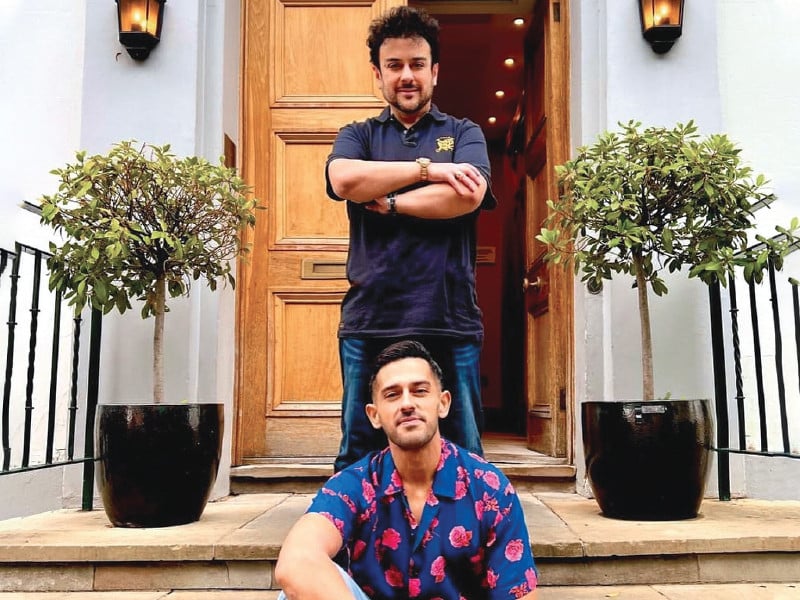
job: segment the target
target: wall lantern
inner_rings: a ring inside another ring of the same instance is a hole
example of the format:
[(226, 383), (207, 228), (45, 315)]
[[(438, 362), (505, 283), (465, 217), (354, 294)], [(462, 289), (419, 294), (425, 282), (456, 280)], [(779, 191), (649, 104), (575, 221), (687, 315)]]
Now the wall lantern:
[(132, 58), (140, 61), (146, 59), (151, 51), (158, 43), (160, 39), (163, 16), (163, 5), (166, 0), (116, 0), (117, 4), (119, 39), (120, 43), (125, 47)]
[(640, 14), (643, 37), (649, 42), (656, 53), (662, 54), (667, 52), (681, 35), (682, 31), (684, 0), (638, 0), (640, 4)]

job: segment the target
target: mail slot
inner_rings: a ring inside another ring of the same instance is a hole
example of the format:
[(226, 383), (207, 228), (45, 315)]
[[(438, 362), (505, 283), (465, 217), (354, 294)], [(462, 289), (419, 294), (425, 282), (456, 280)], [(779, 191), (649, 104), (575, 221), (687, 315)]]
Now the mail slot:
[(301, 267), (301, 279), (346, 279), (346, 261), (341, 259), (330, 259), (308, 258), (302, 260)]

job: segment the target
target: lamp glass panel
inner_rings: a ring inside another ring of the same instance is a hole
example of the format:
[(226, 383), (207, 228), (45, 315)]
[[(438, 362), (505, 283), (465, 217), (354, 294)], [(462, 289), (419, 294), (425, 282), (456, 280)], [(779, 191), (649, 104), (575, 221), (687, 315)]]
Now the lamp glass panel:
[(119, 0), (120, 20), (121, 32), (146, 32), (154, 36), (157, 36), (157, 31), (159, 12), (161, 8), (161, 3), (156, 0)]
[(682, 4), (681, 0), (640, 0), (641, 4), (642, 18), (643, 26), (644, 30), (648, 30), (654, 27), (671, 25), (676, 26), (681, 24), (681, 10)]

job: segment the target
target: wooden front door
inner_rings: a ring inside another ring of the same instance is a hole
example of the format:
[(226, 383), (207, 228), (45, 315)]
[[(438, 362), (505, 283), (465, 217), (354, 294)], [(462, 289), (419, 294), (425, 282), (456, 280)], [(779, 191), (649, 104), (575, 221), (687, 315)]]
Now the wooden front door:
[(395, 2), (384, 0), (247, 0), (243, 5), (243, 54), (242, 137), (243, 175), (266, 210), (258, 212), (251, 259), (239, 267), (237, 310), (237, 368), (235, 461), (240, 464), (257, 458), (331, 456), (338, 450), (341, 385), (336, 334), (342, 297), (347, 289), (344, 267), (346, 258), (348, 225), (344, 204), (331, 201), (326, 197), (323, 173), (324, 163), (340, 126), (378, 113), (384, 105), (366, 60), (365, 33), (371, 21)]
[(568, 2), (539, 1), (526, 42), (527, 86), (525, 168), (527, 176), (526, 205), (526, 258), (528, 266), (523, 284), (526, 298), (526, 383), (528, 403), (527, 435), (529, 448), (550, 456), (571, 458), (570, 437), (571, 433), (573, 388), (573, 310), (572, 275), (559, 266), (549, 266), (542, 259), (544, 248), (535, 238), (547, 213), (546, 199), (555, 198), (559, 192), (553, 168), (569, 157), (568, 80)]

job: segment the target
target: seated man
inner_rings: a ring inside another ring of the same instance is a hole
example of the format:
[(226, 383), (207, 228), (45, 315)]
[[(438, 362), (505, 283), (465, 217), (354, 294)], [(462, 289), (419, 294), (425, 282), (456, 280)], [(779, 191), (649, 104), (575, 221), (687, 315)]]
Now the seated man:
[[(426, 349), (418, 342), (406, 341), (391, 345), (377, 357), (370, 385), (372, 403), (365, 406), (372, 427), (384, 429), (389, 441), (388, 449), (370, 454), (332, 477), (318, 492), (306, 514), (293, 526), (283, 545), (275, 571), (276, 580), (290, 600), (320, 598), (370, 600), (428, 598), (451, 600), (482, 598), (536, 598), (537, 577), (522, 509), (512, 485), (495, 466), (440, 437), (438, 421), (449, 413), (450, 393), (441, 389), (441, 371)], [(338, 555), (347, 560), (347, 574), (332, 559)]]

